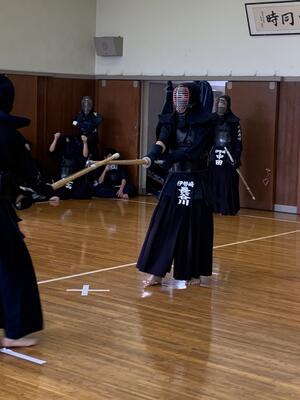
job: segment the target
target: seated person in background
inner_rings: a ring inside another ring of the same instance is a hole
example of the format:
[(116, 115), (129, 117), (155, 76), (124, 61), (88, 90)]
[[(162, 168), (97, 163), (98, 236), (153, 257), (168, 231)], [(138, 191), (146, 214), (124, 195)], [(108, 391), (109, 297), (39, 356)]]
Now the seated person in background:
[[(56, 132), (54, 135), (54, 139), (49, 148), (49, 153), (50, 157), (56, 159), (59, 163), (58, 171), (54, 178), (55, 180), (59, 180), (68, 176), (84, 168), (88, 157), (89, 150), (88, 149), (87, 138), (84, 134), (80, 137), (72, 135), (66, 136), (62, 136), (60, 132)], [(54, 193), (61, 199), (86, 199), (91, 197), (88, 181), (86, 176), (77, 179), (73, 182), (69, 182), (65, 187), (59, 189)]]
[[(134, 194), (134, 190), (132, 186), (128, 182), (128, 178), (127, 173), (124, 167), (120, 165), (109, 164), (104, 167), (101, 174), (98, 179), (95, 183), (93, 196), (97, 197), (114, 198), (128, 199), (130, 197)], [(104, 152), (104, 157), (105, 159), (111, 156), (118, 151), (112, 148), (107, 148)]]

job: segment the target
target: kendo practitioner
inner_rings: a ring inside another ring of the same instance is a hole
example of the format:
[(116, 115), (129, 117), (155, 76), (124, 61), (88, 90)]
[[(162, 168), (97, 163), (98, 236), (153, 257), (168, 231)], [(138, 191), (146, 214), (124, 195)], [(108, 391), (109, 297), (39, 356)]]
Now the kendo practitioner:
[[(2, 347), (13, 347), (30, 346), (37, 343), (37, 339), (26, 336), (34, 332), (42, 330), (43, 326), (43, 320), (39, 294), (35, 274), (30, 255), (24, 242), (24, 237), (18, 226), (19, 219), (14, 209), (13, 204), (20, 195), (19, 183), (25, 181), (38, 191), (43, 186), (40, 180), (40, 175), (30, 154), (24, 145), (24, 137), (16, 130), (29, 125), (30, 119), (10, 115), (14, 100), (14, 87), (11, 81), (4, 75), (0, 75), (0, 327), (4, 329), (5, 334), (1, 341)], [(48, 186), (48, 197), (50, 197), (52, 189)]]
[(90, 96), (84, 96), (81, 101), (81, 110), (79, 114), (74, 118), (73, 125), (79, 128), (80, 135), (84, 135), (87, 136), (88, 140), (89, 153), (88, 158), (91, 160), (97, 160), (99, 156), (98, 151), (98, 145), (99, 141), (98, 132), (99, 127), (103, 120), (103, 118), (100, 113), (93, 111), (93, 102)]
[[(151, 163), (150, 167), (147, 170), (147, 188), (146, 186), (147, 193), (150, 193), (158, 197), (161, 191), (167, 176), (169, 172), (164, 168), (163, 168), (157, 163)], [(168, 114), (173, 112), (173, 92), (174, 88), (173, 84), (171, 80), (167, 82), (165, 103), (164, 103), (161, 114)], [(162, 125), (159, 120), (156, 129), (156, 138), (159, 139), (160, 132)]]
[(140, 271), (151, 274), (150, 278), (145, 282), (146, 286), (161, 284), (163, 277), (171, 270), (172, 262), (174, 262), (174, 268), (173, 275), (176, 280), (185, 280), (187, 285), (200, 284), (200, 277), (212, 275), (213, 216), (208, 193), (208, 183), (207, 160), (209, 151), (213, 145), (214, 115), (205, 111), (199, 99), (199, 86), (195, 83), (182, 83), (173, 90), (173, 98), (174, 112), (159, 115), (159, 130), (158, 139), (144, 159), (149, 167), (157, 158), (162, 158), (162, 166), (167, 169), (171, 169), (160, 195), (159, 201), (154, 211), (142, 249), (137, 262), (137, 267)]
[[(84, 168), (88, 159), (89, 150), (87, 142), (88, 142), (87, 136), (83, 135), (80, 137), (73, 135), (62, 135), (61, 132), (55, 132), (53, 140), (49, 148), (49, 154), (51, 158), (57, 160), (59, 164), (58, 171), (55, 176), (55, 180), (59, 180), (65, 178), (78, 171)], [(90, 187), (87, 176), (84, 176), (74, 181), (70, 182), (62, 188), (57, 190), (55, 193), (60, 199), (87, 199), (91, 197)]]
[[(214, 212), (223, 215), (236, 215), (240, 208), (239, 195), (239, 176), (236, 170), (241, 164), (240, 160), (242, 151), (242, 146), (240, 122), (239, 118), (231, 112), (231, 100), (229, 96), (225, 95), (218, 98), (216, 104), (216, 113), (218, 117), (214, 138), (214, 145), (210, 153), (209, 162), (209, 179), (213, 202)], [(233, 162), (230, 159), (228, 152), (232, 156)]]
[[(128, 199), (134, 195), (135, 191), (133, 185), (130, 184), (127, 172), (124, 166), (120, 165), (112, 164), (107, 164), (102, 170), (99, 178), (95, 181), (94, 186), (94, 192), (93, 194), (95, 197), (112, 198)], [(104, 152), (104, 159), (107, 158), (118, 152), (112, 148), (107, 148)]]

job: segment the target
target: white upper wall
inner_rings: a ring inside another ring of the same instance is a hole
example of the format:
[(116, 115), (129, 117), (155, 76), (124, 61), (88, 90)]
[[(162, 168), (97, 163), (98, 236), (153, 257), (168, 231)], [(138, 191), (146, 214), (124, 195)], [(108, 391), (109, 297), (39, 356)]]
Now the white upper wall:
[(26, 71), (48, 73), (77, 74), (95, 74), (95, 53), (93, 39), (95, 35), (96, 19), (96, 0), (0, 0), (0, 70)]
[[(108, 75), (177, 75), (202, 76), (207, 74), (211, 76), (250, 76), (254, 75), (263, 76), (300, 76), (300, 35), (251, 37), (249, 33), (244, 4), (248, 1), (240, 0), (97, 0), (96, 36), (124, 36), (123, 57), (104, 57), (96, 56), (96, 75)], [(258, 2), (263, 0), (250, 0), (247, 2)]]
[[(258, 76), (300, 76), (300, 35), (251, 37), (249, 34), (244, 5), (247, 0), (9, 0), (0, 0), (0, 70), (20, 71), (25, 72), (89, 75), (96, 73), (98, 75), (128, 75), (205, 76)], [(95, 57), (93, 38), (95, 36), (124, 36), (124, 49), (122, 57)], [(248, 0), (255, 3), (261, 0)]]

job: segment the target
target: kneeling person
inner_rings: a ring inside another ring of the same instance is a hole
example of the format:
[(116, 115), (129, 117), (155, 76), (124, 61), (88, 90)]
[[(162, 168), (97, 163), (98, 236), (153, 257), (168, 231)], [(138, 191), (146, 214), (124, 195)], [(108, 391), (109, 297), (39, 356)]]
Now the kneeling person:
[[(98, 179), (95, 183), (93, 196), (98, 197), (113, 198), (128, 199), (132, 196), (134, 191), (132, 185), (129, 184), (128, 179), (127, 172), (123, 166), (114, 164), (107, 164)], [(112, 148), (107, 148), (104, 153), (104, 157), (105, 159), (113, 155), (117, 151)]]

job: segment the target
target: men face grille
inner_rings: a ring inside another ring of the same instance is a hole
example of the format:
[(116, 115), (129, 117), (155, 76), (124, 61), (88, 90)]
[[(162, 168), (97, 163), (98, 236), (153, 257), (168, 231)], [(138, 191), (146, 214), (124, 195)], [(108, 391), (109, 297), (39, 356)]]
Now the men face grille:
[(173, 103), (177, 112), (181, 114), (185, 112), (188, 106), (190, 98), (190, 94), (189, 89), (185, 86), (178, 85), (174, 90), (173, 93)]

